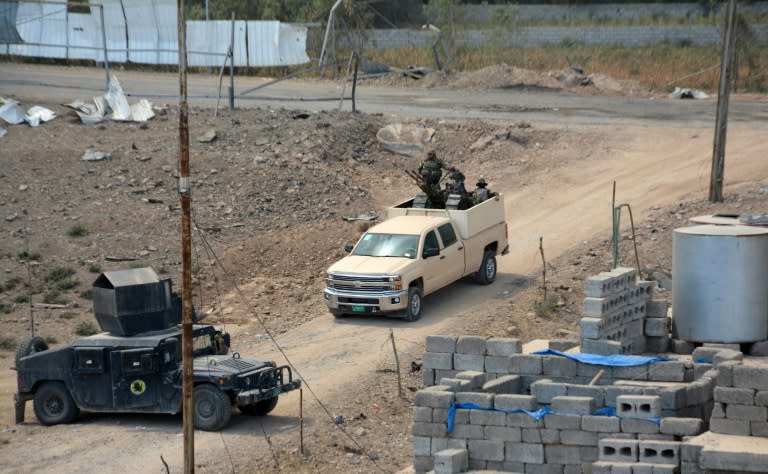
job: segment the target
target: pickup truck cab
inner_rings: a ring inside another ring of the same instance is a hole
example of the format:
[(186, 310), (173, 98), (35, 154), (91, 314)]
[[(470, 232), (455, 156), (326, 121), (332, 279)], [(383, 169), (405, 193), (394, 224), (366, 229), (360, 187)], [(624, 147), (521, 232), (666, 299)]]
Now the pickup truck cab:
[(491, 284), (496, 278), (496, 256), (508, 252), (507, 234), (504, 212), (503, 195), (498, 195), (466, 210), (412, 208), (413, 199), (389, 208), (387, 220), (370, 228), (354, 246), (348, 246), (349, 255), (334, 264), (328, 269), (324, 298), (330, 312), (337, 317), (358, 314), (379, 313), (403, 317), (412, 322), (422, 317), (423, 297), (467, 275), (473, 275), (479, 284)]

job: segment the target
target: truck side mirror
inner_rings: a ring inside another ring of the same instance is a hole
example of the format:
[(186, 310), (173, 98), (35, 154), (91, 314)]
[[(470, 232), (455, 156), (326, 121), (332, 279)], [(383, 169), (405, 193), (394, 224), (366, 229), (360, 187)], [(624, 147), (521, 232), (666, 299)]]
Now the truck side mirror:
[(349, 244), (349, 243), (344, 246), (344, 250), (348, 253), (349, 253), (353, 250), (354, 246), (353, 244)]
[(440, 252), (439, 248), (425, 248), (423, 252), (423, 257), (426, 258), (437, 256), (441, 253)]

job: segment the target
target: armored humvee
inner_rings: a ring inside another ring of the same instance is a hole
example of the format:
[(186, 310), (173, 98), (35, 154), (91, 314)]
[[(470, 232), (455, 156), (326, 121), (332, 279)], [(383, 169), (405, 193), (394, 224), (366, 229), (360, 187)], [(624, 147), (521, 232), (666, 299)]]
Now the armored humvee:
[[(80, 410), (92, 412), (134, 412), (176, 414), (181, 411), (182, 394), (181, 317), (181, 300), (171, 289), (170, 279), (160, 280), (151, 268), (143, 268), (102, 273), (93, 284), (94, 311), (103, 333), (79, 339), (68, 345), (51, 350), (41, 337), (26, 338), (17, 348), (15, 365), (19, 389), (15, 395), (16, 423), (24, 422), (25, 402), (32, 400), (36, 417), (44, 426), (74, 421)], [(230, 336), (209, 325), (195, 324), (193, 328), (194, 374), (194, 424), (199, 429), (210, 431), (220, 430), (228, 424), (234, 404), (246, 415), (264, 416), (275, 408), (280, 394), (299, 388), (300, 380), (294, 380), (290, 367), (244, 357), (229, 349)]]

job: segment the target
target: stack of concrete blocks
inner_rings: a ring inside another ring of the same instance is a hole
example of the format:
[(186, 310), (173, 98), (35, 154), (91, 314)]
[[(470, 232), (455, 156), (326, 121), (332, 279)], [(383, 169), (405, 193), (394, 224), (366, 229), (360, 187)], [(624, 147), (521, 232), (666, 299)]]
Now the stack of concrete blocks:
[(586, 280), (583, 307), (583, 317), (580, 321), (581, 352), (604, 355), (617, 354), (637, 354), (645, 352), (666, 352), (669, 342), (670, 321), (667, 317), (667, 305), (665, 300), (652, 300), (655, 282), (647, 281), (637, 281), (637, 269), (620, 267), (608, 272), (603, 272)]
[[(674, 445), (706, 428), (704, 421), (713, 407), (712, 395), (717, 375), (710, 364), (694, 364), (689, 360), (672, 360), (644, 366), (626, 367), (597, 366), (554, 355), (521, 354), (520, 340), (469, 336), (428, 336), (423, 362), (426, 389), (416, 393), (413, 417), (414, 466), (417, 472), (463, 472), (455, 469), (491, 469), (522, 473), (557, 472), (564, 473), (588, 471), (593, 463), (603, 462), (616, 465), (603, 466), (603, 472), (627, 472), (620, 463), (637, 464), (635, 472), (655, 472), (644, 470), (649, 464), (659, 472), (678, 472), (666, 467), (675, 464), (679, 470), (679, 448)], [(601, 458), (602, 439), (632, 440), (633, 454), (626, 458), (610, 457), (612, 448), (618, 455), (627, 451), (608, 443)], [(482, 409), (456, 409), (453, 432), (447, 433), (448, 414), (451, 403), (472, 404)], [(524, 413), (511, 413), (517, 409), (534, 411), (547, 406), (552, 412), (538, 421)], [(598, 416), (593, 413), (604, 407), (615, 407), (618, 416)], [(593, 385), (588, 385), (601, 370), (603, 376)], [(660, 425), (647, 419), (663, 417)], [(662, 446), (671, 443), (672, 451)]]

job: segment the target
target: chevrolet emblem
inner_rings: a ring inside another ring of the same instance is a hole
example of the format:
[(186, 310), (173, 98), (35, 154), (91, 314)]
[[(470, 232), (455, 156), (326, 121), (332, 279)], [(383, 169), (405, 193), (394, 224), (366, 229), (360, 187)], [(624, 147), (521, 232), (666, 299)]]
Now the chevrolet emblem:
[(354, 283), (354, 287), (359, 288), (363, 285), (362, 284), (360, 281), (355, 281)]

